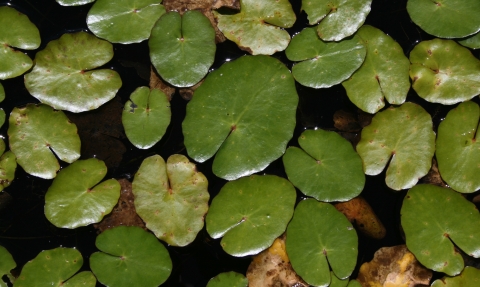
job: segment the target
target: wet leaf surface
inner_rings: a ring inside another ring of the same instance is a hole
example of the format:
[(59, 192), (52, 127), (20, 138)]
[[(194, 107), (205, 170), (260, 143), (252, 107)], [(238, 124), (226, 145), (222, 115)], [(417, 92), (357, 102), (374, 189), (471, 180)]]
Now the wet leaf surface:
[(214, 277), (208, 282), (207, 287), (245, 287), (250, 286), (249, 282), (245, 276), (239, 273), (231, 271), (232, 272), (227, 272), (221, 273), (218, 275)]
[(78, 6), (87, 4), (96, 1), (94, 0), (56, 0), (56, 2), (63, 6)]
[(480, 283), (480, 270), (473, 267), (467, 266), (461, 273), (460, 275), (453, 277), (443, 277), (445, 278), (435, 280), (430, 287), (471, 287), (478, 286)]

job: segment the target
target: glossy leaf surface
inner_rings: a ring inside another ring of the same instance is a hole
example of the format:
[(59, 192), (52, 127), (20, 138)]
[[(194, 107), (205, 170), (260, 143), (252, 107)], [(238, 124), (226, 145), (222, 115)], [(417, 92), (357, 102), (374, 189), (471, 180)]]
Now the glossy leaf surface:
[(63, 6), (78, 6), (87, 4), (96, 1), (94, 0), (56, 0), (56, 2)]
[(476, 49), (480, 48), (480, 33), (477, 33), (467, 38), (462, 40), (458, 40), (458, 43), (464, 46), (472, 49)]
[(474, 267), (470, 266), (466, 266), (464, 270), (462, 271), (460, 275), (453, 277), (443, 277), (445, 278), (435, 280), (430, 287), (471, 287), (480, 286), (480, 270)]
[(207, 285), (207, 287), (247, 287), (248, 285), (248, 281), (246, 277), (242, 274), (236, 272), (230, 271), (232, 272), (225, 272), (221, 273), (214, 277), (210, 279)]

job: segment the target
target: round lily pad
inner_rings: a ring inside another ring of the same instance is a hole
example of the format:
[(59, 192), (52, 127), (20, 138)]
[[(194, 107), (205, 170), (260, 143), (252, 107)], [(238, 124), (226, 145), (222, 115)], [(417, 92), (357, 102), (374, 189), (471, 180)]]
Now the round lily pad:
[(148, 149), (157, 143), (163, 136), (170, 122), (171, 116), (170, 103), (166, 95), (161, 91), (157, 89), (150, 90), (148, 87), (138, 87), (130, 96), (130, 100), (125, 103), (122, 115), (122, 123), (124, 127), (126, 136), (135, 147), (142, 149)]
[(120, 195), (120, 185), (116, 179), (110, 179), (98, 184), (105, 176), (107, 172), (107, 168), (104, 162), (94, 158), (84, 160), (78, 160), (60, 171), (45, 195), (45, 215), (48, 220), (57, 227), (74, 229), (78, 227), (100, 222), (105, 215), (109, 214), (117, 203)]
[(454, 40), (434, 39), (427, 41), (422, 41), (411, 51), (410, 56), (411, 67), (410, 68), (410, 77), (412, 80), (412, 86), (419, 96), (430, 102), (449, 105), (469, 100), (480, 93), (480, 60), (474, 57), (468, 49), (458, 44)]
[(213, 163), (213, 172), (219, 177), (230, 180), (249, 175), (262, 170), (273, 161), (283, 155), (286, 145), (292, 136), (295, 125), (298, 97), (295, 87), (295, 82), (290, 72), (282, 63), (275, 59), (267, 56), (246, 56), (224, 64), (218, 69), (210, 73), (200, 87), (196, 90), (193, 99), (187, 104), (187, 113), (182, 125), (185, 143), (189, 156), (199, 162), (203, 162), (217, 153)]
[(56, 2), (63, 6), (78, 6), (87, 4), (96, 1), (94, 0), (56, 0)]
[(87, 23), (88, 27), (97, 37), (105, 39), (112, 43), (118, 43), (127, 44), (140, 42), (149, 38), (152, 28), (157, 20), (165, 13), (165, 8), (160, 4), (162, 0), (118, 0), (114, 1), (106, 0), (97, 0), (91, 8), (87, 16)]
[(480, 2), (477, 0), (438, 0), (434, 1), (416, 0), (408, 0), (407, 5), (407, 10), (413, 22), (428, 33), (437, 37), (446, 38), (461, 38), (475, 33), (480, 31), (480, 19), (478, 16), (480, 12)]
[(455, 245), (469, 255), (476, 258), (480, 257), (480, 229), (476, 227), (480, 226), (480, 215), (474, 204), (467, 200), (460, 194), (450, 189), (426, 184), (416, 186), (409, 190), (403, 202), (401, 213), (401, 223), (405, 233), (407, 247), (415, 256), (422, 265), (435, 271), (443, 272), (450, 276), (458, 275), (464, 269), (464, 263), (461, 255), (454, 249)]
[(294, 37), (286, 50), (286, 57), (292, 61), (303, 61), (294, 65), (292, 71), (294, 78), (302, 85), (314, 88), (326, 88), (340, 83), (350, 77), (354, 71), (358, 69), (362, 64), (365, 58), (366, 52), (366, 48), (359, 37), (355, 36), (350, 39), (346, 39), (339, 42), (325, 42), (319, 39), (314, 28), (306, 28)]
[(479, 33), (474, 34), (474, 35), (462, 40), (458, 40), (458, 43), (464, 46), (472, 49), (476, 49), (480, 48), (480, 33)]
[(0, 79), (6, 79), (16, 77), (30, 69), (33, 63), (29, 56), (20, 51), (17, 51), (13, 48), (17, 48), (27, 50), (32, 50), (38, 48), (41, 42), (39, 31), (35, 25), (29, 20), (27, 16), (8, 6), (1, 6), (0, 9), (0, 32)]
[(331, 283), (330, 267), (336, 277), (340, 279), (344, 279), (350, 276), (357, 262), (358, 246), (358, 238), (355, 230), (345, 216), (328, 203), (319, 202), (313, 199), (308, 199), (300, 202), (297, 206), (292, 220), (289, 224), (287, 229), (286, 250), (292, 266), (298, 275), (304, 280), (311, 285), (318, 286), (327, 286)]
[(150, 233), (138, 227), (119, 226), (105, 231), (98, 236), (96, 240), (96, 246), (102, 252), (95, 252), (90, 257), (90, 267), (97, 278), (101, 283), (107, 286), (118, 287), (129, 287), (134, 286), (151, 287), (155, 287), (163, 283), (170, 275), (172, 268), (172, 262), (166, 248)]
[(227, 272), (221, 273), (214, 277), (210, 279), (207, 285), (207, 287), (247, 287), (248, 285), (248, 279), (242, 274), (236, 272), (230, 271), (232, 272)]
[(350, 79), (342, 83), (350, 100), (358, 107), (362, 110), (369, 113), (375, 113), (385, 106), (385, 98), (390, 104), (400, 105), (406, 100), (407, 94), (410, 88), (409, 73), (410, 64), (403, 52), (401, 46), (390, 37), (378, 29), (371, 26), (365, 25), (356, 33), (367, 47), (367, 53), (364, 64), (354, 73)]
[(320, 201), (328, 202), (333, 201), (346, 201), (358, 196), (363, 189), (365, 182), (365, 177), (362, 166), (362, 160), (348, 141), (336, 133), (318, 129), (320, 130), (307, 130), (302, 133), (298, 140), (301, 148), (293, 147), (289, 147), (283, 157), (283, 161), (286, 173), (290, 181), (306, 195), (311, 196)]
[(166, 164), (161, 156), (157, 155), (146, 158), (142, 163), (133, 181), (132, 190), (135, 197), (135, 207), (138, 214), (145, 222), (147, 228), (153, 231), (158, 238), (173, 246), (186, 246), (195, 239), (197, 234), (204, 226), (204, 217), (207, 212), (209, 199), (208, 182), (205, 176), (196, 170), (195, 165), (182, 155), (176, 154), (169, 157)]
[[(5, 247), (4, 247), (0, 245), (0, 278), (7, 274), (7, 277), (10, 273), (10, 271), (16, 267), (16, 264), (12, 256)], [(6, 287), (8, 286), (4, 281), (0, 279), (0, 287)]]
[(240, 1), (241, 8), (239, 13), (231, 15), (225, 14), (221, 14), (215, 11), (213, 12), (218, 22), (217, 26), (226, 38), (236, 43), (241, 49), (245, 50), (254, 55), (260, 54), (271, 55), (278, 51), (283, 51), (288, 45), (290, 41), (290, 36), (287, 31), (280, 29), (292, 27), (296, 20), (295, 14), (289, 1), (287, 0), (267, 1), (247, 0)]
[(85, 32), (79, 32), (70, 34), (64, 34), (58, 40), (54, 40), (48, 43), (45, 49), (37, 53), (35, 59), (36, 64), (32, 71), (25, 75), (25, 85), (32, 96), (56, 109), (66, 110), (73, 112), (81, 112), (95, 109), (113, 98), (122, 84), (120, 77), (117, 72), (110, 69), (95, 69), (111, 60), (113, 56), (113, 48), (111, 44)]
[(389, 188), (396, 190), (406, 189), (414, 186), (420, 178), (427, 174), (431, 166), (432, 159), (435, 149), (435, 135), (431, 117), (422, 107), (416, 104), (408, 102), (399, 107), (390, 107), (383, 111), (376, 114), (373, 118), (371, 124), (363, 129), (361, 135), (361, 139), (356, 148), (363, 161), (364, 172), (368, 175), (376, 175), (382, 172), (387, 165), (386, 178), (386, 183)]
[(466, 266), (464, 270), (462, 271), (460, 275), (453, 277), (443, 277), (445, 278), (435, 280), (430, 287), (471, 287), (480, 286), (480, 270), (474, 267)]
[(187, 87), (195, 85), (207, 74), (210, 67), (214, 61), (216, 48), (215, 39), (215, 31), (208, 18), (199, 11), (195, 10), (191, 10), (184, 13), (182, 17), (178, 12), (170, 12), (162, 16), (155, 25), (152, 31), (152, 35), (149, 40), (150, 56), (153, 65), (163, 79), (173, 85), (179, 87)]
[(15, 177), (15, 172), (17, 165), (16, 158), (14, 154), (10, 151), (6, 151), (8, 152), (3, 153), (1, 157), (0, 158), (0, 191), (4, 189), (10, 185), (14, 179)]
[(310, 0), (302, 0), (302, 10), (304, 10), (308, 16), (309, 25), (320, 23), (316, 28), (320, 38), (325, 41), (339, 41), (355, 33), (365, 21), (365, 20), (371, 9), (371, 0), (339, 1), (323, 0), (312, 1)]
[(18, 164), (28, 173), (32, 175), (47, 179), (54, 178), (60, 166), (55, 155), (61, 160), (70, 163), (72, 163), (80, 157), (80, 139), (75, 124), (71, 123), (62, 111), (56, 111), (49, 106), (41, 104), (39, 105), (28, 104), (25, 108), (14, 108), (9, 117), (9, 127), (8, 132), (10, 148), (17, 158)]
[(238, 257), (257, 254), (270, 246), (284, 231), (292, 216), (296, 197), (295, 188), (286, 180), (277, 176), (267, 175), (260, 176), (254, 175), (229, 182), (223, 186), (219, 193), (213, 200), (206, 218), (206, 228), (211, 237), (215, 239), (222, 237), (221, 245), (228, 254)]

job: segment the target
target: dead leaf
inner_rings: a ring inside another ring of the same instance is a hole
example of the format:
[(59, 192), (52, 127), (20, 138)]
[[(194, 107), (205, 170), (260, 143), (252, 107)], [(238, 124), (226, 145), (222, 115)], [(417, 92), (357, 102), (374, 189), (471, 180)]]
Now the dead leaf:
[(150, 89), (158, 89), (162, 91), (167, 97), (170, 102), (172, 97), (175, 93), (175, 88), (165, 83), (156, 73), (153, 67), (154, 66), (151, 66), (150, 73), (150, 80), (149, 85)]
[(342, 110), (338, 110), (333, 114), (334, 127), (343, 132), (358, 132), (361, 128), (357, 121), (357, 120), (352, 113)]
[(448, 187), (442, 179), (438, 169), (438, 167), (437, 163), (435, 159), (432, 159), (432, 166), (430, 170), (427, 175), (426, 175), (422, 178), (422, 182), (424, 183), (431, 184), (443, 187)]
[(179, 89), (179, 92), (182, 98), (189, 101), (190, 100), (192, 99), (194, 92), (203, 82), (205, 80), (201, 80), (200, 82), (191, 87), (185, 88), (183, 88)]

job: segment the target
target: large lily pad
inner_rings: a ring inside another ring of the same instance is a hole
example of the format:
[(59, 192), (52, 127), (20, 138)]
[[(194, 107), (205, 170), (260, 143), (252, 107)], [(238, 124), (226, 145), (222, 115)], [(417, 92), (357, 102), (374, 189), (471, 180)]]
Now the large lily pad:
[(56, 0), (56, 2), (63, 6), (78, 6), (87, 4), (96, 1), (94, 0)]
[(142, 149), (148, 149), (157, 143), (163, 136), (170, 122), (171, 116), (170, 103), (166, 95), (161, 91), (157, 89), (150, 90), (148, 87), (139, 87), (130, 96), (130, 100), (125, 103), (122, 115), (122, 123), (124, 127), (126, 136), (135, 147)]
[(28, 173), (43, 178), (50, 179), (55, 177), (60, 166), (55, 155), (64, 162), (72, 163), (80, 157), (80, 141), (75, 124), (71, 123), (62, 111), (55, 111), (50, 106), (29, 104), (24, 108), (14, 108), (9, 117), (9, 127), (8, 132), (10, 148), (17, 158), (17, 163)]
[(206, 218), (206, 229), (213, 239), (223, 237), (220, 244), (227, 253), (236, 256), (245, 256), (259, 253), (269, 247), (284, 231), (293, 214), (296, 195), (295, 188), (286, 180), (276, 176), (267, 175), (261, 176), (254, 175), (229, 182), (223, 186), (220, 192), (213, 200)]
[(199, 11), (193, 10), (184, 13), (182, 16), (176, 12), (170, 12), (162, 16), (155, 25), (152, 31), (152, 35), (149, 40), (150, 56), (153, 65), (163, 79), (173, 85), (179, 87), (187, 87), (195, 85), (207, 74), (210, 67), (214, 61), (216, 48), (215, 41), (215, 31), (208, 18)]
[(480, 286), (480, 270), (474, 267), (468, 266), (467, 265), (460, 275), (453, 277), (443, 277), (445, 278), (435, 280), (430, 287), (471, 287)]
[(0, 191), (4, 189), (10, 185), (14, 179), (15, 177), (15, 172), (17, 165), (16, 158), (14, 154), (10, 151), (6, 151), (8, 152), (3, 153), (1, 157), (0, 158)]
[(371, 9), (371, 4), (372, 0), (357, 0), (353, 1), (331, 0), (319, 0), (315, 1), (307, 0), (302, 0), (302, 9), (307, 13), (310, 26), (320, 22), (316, 29), (319, 37), (325, 41), (338, 41), (355, 33), (364, 22)]
[(342, 83), (347, 92), (349, 99), (358, 107), (364, 111), (370, 113), (375, 113), (385, 106), (385, 98), (389, 103), (398, 105), (404, 102), (410, 89), (409, 72), (410, 63), (403, 53), (401, 46), (390, 37), (377, 28), (365, 25), (355, 34), (362, 38), (363, 42), (367, 47), (367, 53), (364, 64), (354, 73), (350, 79)]
[(135, 196), (135, 207), (138, 214), (146, 223), (146, 227), (154, 232), (157, 237), (171, 245), (178, 246), (184, 246), (190, 243), (195, 239), (197, 234), (204, 226), (204, 217), (208, 209), (209, 194), (207, 189), (208, 182), (205, 176), (196, 170), (195, 165), (182, 155), (177, 154), (169, 157), (166, 165), (162, 157), (155, 155), (145, 159), (136, 174), (132, 186), (132, 190)]
[(276, 52), (285, 50), (290, 41), (290, 36), (287, 31), (280, 29), (292, 27), (296, 19), (295, 14), (289, 1), (287, 0), (269, 1), (247, 0), (240, 1), (241, 9), (239, 13), (231, 15), (224, 15), (214, 11), (218, 23), (217, 25), (226, 38), (236, 43), (242, 49), (246, 50), (254, 55), (260, 54), (271, 55)]
[(474, 34), (474, 35), (462, 40), (459, 40), (458, 43), (464, 46), (472, 49), (476, 49), (480, 48), (480, 33), (479, 33)]
[(170, 275), (172, 268), (172, 262), (166, 248), (150, 233), (138, 227), (132, 227), (120, 226), (105, 231), (98, 236), (96, 240), (96, 246), (102, 252), (95, 252), (90, 257), (90, 266), (93, 272), (99, 281), (106, 286), (119, 287), (128, 287), (135, 286), (150, 287), (155, 287), (163, 283)]
[(410, 56), (411, 65), (410, 70), (410, 77), (412, 80), (412, 86), (419, 96), (430, 102), (449, 105), (468, 100), (479, 94), (480, 94), (480, 60), (474, 57), (468, 49), (463, 47), (452, 40), (436, 39), (426, 41), (422, 41), (411, 51)]
[(280, 62), (273, 58), (265, 56), (244, 56), (234, 61), (226, 63), (216, 70), (208, 75), (203, 83), (195, 92), (193, 99), (188, 103), (186, 116), (182, 125), (186, 148), (190, 157), (199, 162), (203, 162), (211, 157), (218, 151), (213, 163), (213, 171), (217, 176), (230, 180), (255, 173), (262, 170), (284, 153), (287, 144), (293, 134), (298, 98), (295, 88), (295, 82), (288, 69)]
[(336, 133), (318, 129), (320, 130), (307, 130), (302, 133), (298, 140), (301, 148), (293, 147), (288, 148), (283, 158), (286, 173), (290, 181), (306, 195), (311, 196), (320, 201), (328, 202), (333, 201), (346, 201), (358, 196), (363, 189), (365, 182), (365, 176), (363, 172), (361, 159), (348, 141)]
[(444, 188), (432, 185), (417, 185), (408, 191), (401, 210), (401, 223), (405, 233), (407, 247), (424, 266), (435, 271), (443, 272), (450, 276), (458, 275), (464, 269), (464, 263), (461, 255), (455, 249), (455, 245), (469, 255), (476, 258), (480, 257), (480, 229), (476, 227), (480, 226), (480, 215), (474, 204), (470, 202), (460, 194), (448, 188)]
[(127, 44), (140, 42), (149, 38), (152, 28), (157, 20), (165, 13), (165, 8), (160, 4), (162, 0), (118, 0), (114, 1), (106, 0), (97, 0), (88, 13), (87, 18), (87, 24), (89, 28), (97, 37), (105, 39), (113, 43), (118, 43)]
[(236, 272), (230, 271), (232, 272), (227, 272), (221, 273), (214, 277), (210, 279), (207, 285), (207, 287), (247, 287), (248, 285), (248, 279), (242, 274)]
[(368, 175), (376, 175), (382, 172), (387, 165), (386, 178), (386, 183), (389, 188), (396, 190), (406, 189), (414, 186), (420, 178), (427, 174), (430, 168), (435, 148), (435, 135), (431, 117), (422, 107), (416, 104), (408, 102), (399, 107), (391, 107), (383, 111), (376, 114), (373, 118), (371, 124), (362, 130), (361, 139), (356, 148), (363, 161), (364, 172)]
[(351, 224), (342, 213), (338, 211), (330, 204), (317, 201), (313, 199), (308, 199), (300, 202), (297, 206), (292, 220), (289, 224), (287, 230), (286, 249), (292, 265), (295, 271), (308, 283), (315, 286), (328, 286), (331, 281), (330, 267), (335, 276), (341, 279), (349, 278), (357, 262), (358, 246), (358, 238), (355, 230)]
[(100, 222), (105, 215), (110, 213), (117, 202), (120, 195), (120, 185), (116, 179), (110, 179), (98, 184), (108, 172), (104, 162), (94, 158), (85, 160), (79, 160), (60, 171), (45, 195), (45, 216), (51, 223), (58, 227), (74, 229), (78, 227)]
[[(9, 276), (10, 275), (10, 271), (16, 267), (16, 264), (12, 256), (5, 247), (1, 246), (0, 247), (0, 278), (4, 276), (5, 275)], [(6, 287), (8, 286), (4, 281), (0, 279), (0, 287)]]
[(117, 72), (110, 69), (94, 69), (110, 61), (113, 56), (113, 48), (111, 44), (85, 32), (79, 32), (71, 34), (64, 34), (58, 40), (54, 40), (48, 43), (45, 49), (37, 53), (35, 59), (36, 64), (32, 71), (25, 75), (25, 85), (32, 96), (56, 109), (67, 110), (73, 112), (80, 112), (95, 109), (113, 98), (122, 84), (120, 77)]

